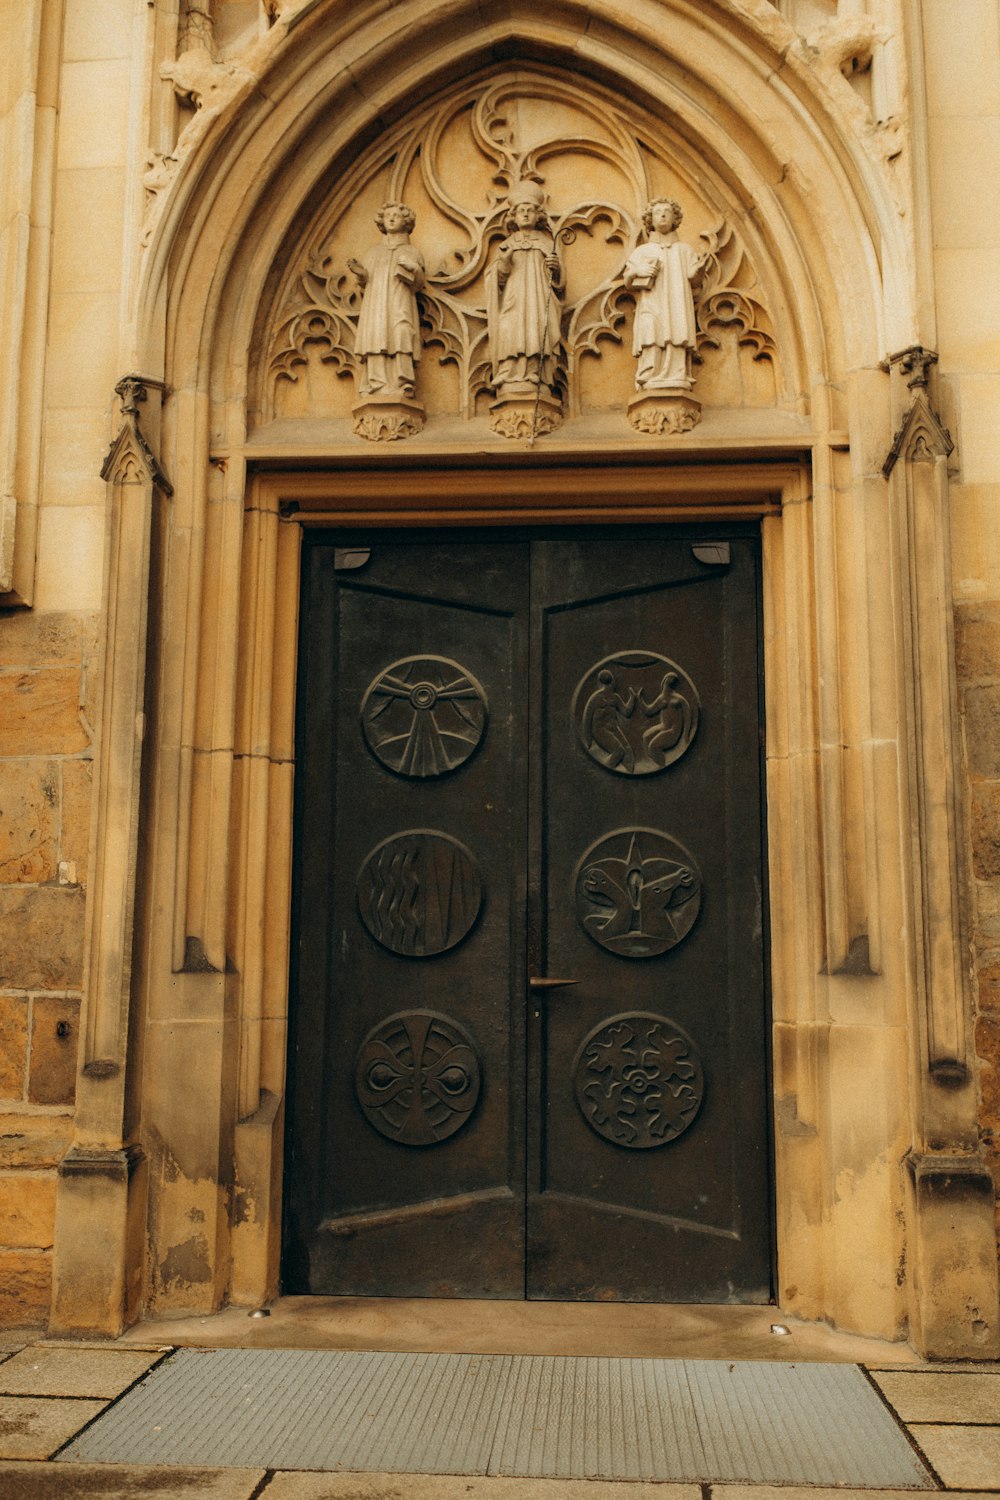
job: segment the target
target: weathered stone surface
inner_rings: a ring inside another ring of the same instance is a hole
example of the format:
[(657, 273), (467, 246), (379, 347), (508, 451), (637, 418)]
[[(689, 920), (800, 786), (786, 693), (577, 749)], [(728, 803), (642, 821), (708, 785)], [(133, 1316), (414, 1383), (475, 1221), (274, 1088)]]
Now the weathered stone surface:
[(964, 695), (965, 728), (969, 767), (971, 775), (994, 779), (1000, 778), (1000, 684), (988, 684), (967, 689)]
[(69, 667), (26, 671), (10, 670), (0, 671), (0, 756), (25, 756), (40, 753), (73, 755), (85, 750), (89, 743), (89, 737), (82, 721), (79, 707), (81, 678), (79, 669)]
[(0, 1117), (0, 1163), (5, 1167), (27, 1166), (39, 1169), (57, 1166), (64, 1156), (72, 1138), (72, 1118), (70, 1114), (56, 1115), (24, 1111), (24, 1113), (3, 1113)]
[(27, 1043), (27, 998), (18, 995), (0, 994), (0, 1099), (20, 1099), (24, 1092)]
[(45, 1459), (98, 1414), (106, 1403), (98, 1401), (90, 1401), (0, 1396), (0, 1458), (18, 1458)]
[(50, 667), (79, 663), (93, 651), (94, 622), (92, 617), (81, 613), (33, 611), (15, 615), (6, 620), (0, 636), (0, 668), (17, 668)]
[(1000, 882), (985, 880), (977, 880), (974, 884), (975, 908), (975, 930), (973, 935), (975, 947), (980, 954), (988, 955), (1000, 948)]
[(975, 1037), (977, 1055), (982, 1065), (979, 1070), (983, 1122), (991, 1124), (995, 1129), (1000, 1123), (1000, 1014), (980, 1015), (977, 1021)]
[(163, 1357), (159, 1352), (67, 1347), (37, 1344), (23, 1350), (0, 1366), (0, 1394), (76, 1398), (116, 1398)]
[(690, 1484), (618, 1482), (598, 1482), (582, 1480), (505, 1478), (468, 1476), (414, 1475), (394, 1473), (328, 1474), (277, 1472), (267, 1488), (268, 1500), (698, 1500), (699, 1488)]
[(0, 889), (0, 985), (10, 989), (59, 989), (79, 987), (82, 979), (84, 893), (76, 888), (28, 888), (12, 886)]
[(29, 1174), (23, 1171), (0, 1172), (0, 1244), (11, 1247), (50, 1248), (52, 1244), (55, 1213), (55, 1176)]
[(962, 1423), (989, 1422), (1000, 1414), (1000, 1374), (903, 1372), (879, 1372), (873, 1378), (904, 1422)]
[[(123, 1500), (249, 1500), (256, 1495), (264, 1474), (263, 1470), (237, 1469), (210, 1470), (201, 1468), (124, 1465), (9, 1463), (0, 1467), (0, 1474), (5, 1500)], [(383, 1491), (383, 1500), (388, 1500), (391, 1492)], [(359, 1500), (365, 1492), (358, 1490)]]
[(1000, 1426), (916, 1425), (911, 1428), (912, 1434), (947, 1488), (996, 1489), (1000, 1484)]
[(59, 768), (52, 761), (14, 761), (4, 767), (0, 787), (0, 883), (45, 883), (55, 878), (58, 858), (57, 841), (59, 826)]
[(1000, 956), (992, 956), (981, 960), (978, 971), (978, 998), (980, 1010), (1000, 1012)]
[(44, 1322), (48, 1314), (51, 1291), (51, 1252), (26, 1249), (0, 1249), (0, 1326), (10, 1328), (33, 1326)]
[(68, 1104), (74, 1102), (79, 1042), (79, 1023), (80, 1003), (78, 999), (58, 997), (35, 997), (32, 1008), (31, 1060), (28, 1087), (29, 1101), (39, 1104)]
[(60, 863), (72, 869), (64, 871), (64, 880), (71, 872), (76, 878), (69, 882), (86, 885), (89, 853), (90, 825), (93, 766), (89, 760), (66, 760), (62, 766), (62, 800), (59, 851)]
[(991, 604), (960, 605), (955, 610), (956, 664), (960, 682), (974, 682), (985, 679), (994, 680), (1000, 677), (1000, 602)]
[(981, 879), (992, 879), (1000, 877), (1000, 782), (983, 782), (973, 786), (971, 798), (973, 863), (975, 875)]

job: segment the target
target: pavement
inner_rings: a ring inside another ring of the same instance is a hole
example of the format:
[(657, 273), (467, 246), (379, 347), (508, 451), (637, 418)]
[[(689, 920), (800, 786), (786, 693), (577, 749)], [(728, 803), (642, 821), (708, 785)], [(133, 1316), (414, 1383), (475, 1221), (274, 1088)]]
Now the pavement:
[(148, 1500), (485, 1500), (809, 1500), (843, 1500), (868, 1494), (894, 1500), (932, 1491), (763, 1486), (719, 1482), (664, 1483), (502, 1478), (456, 1475), (310, 1472), (257, 1468), (207, 1468), (52, 1462), (79, 1433), (127, 1394), (178, 1347), (310, 1347), (500, 1353), (593, 1354), (639, 1357), (850, 1362), (862, 1368), (925, 1465), (937, 1490), (958, 1497), (1000, 1493), (1000, 1363), (923, 1365), (906, 1345), (855, 1339), (816, 1325), (772, 1322), (780, 1315), (773, 1308), (731, 1309), (420, 1303), (286, 1298), (265, 1317), (249, 1318), (244, 1309), (229, 1309), (215, 1317), (142, 1324), (115, 1342), (98, 1344), (47, 1339), (40, 1331), (0, 1332), (0, 1500)]

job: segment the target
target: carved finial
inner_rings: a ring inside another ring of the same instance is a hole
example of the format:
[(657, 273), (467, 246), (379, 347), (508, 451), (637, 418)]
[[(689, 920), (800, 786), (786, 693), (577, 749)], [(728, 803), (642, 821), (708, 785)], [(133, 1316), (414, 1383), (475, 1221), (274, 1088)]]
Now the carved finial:
[[(139, 413), (139, 404), (145, 402), (148, 398), (147, 384), (142, 377), (135, 375), (129, 375), (122, 378), (115, 386), (115, 393), (119, 396), (121, 403), (121, 413), (123, 417), (133, 417), (138, 421)], [(148, 383), (157, 385), (156, 381)]]
[(140, 478), (139, 469), (144, 468), (155, 483), (168, 497), (174, 492), (139, 425), (140, 405), (148, 399), (148, 386), (165, 393), (166, 387), (162, 382), (135, 374), (128, 374), (114, 386), (121, 403), (122, 425), (110, 448), (101, 470), (101, 477), (111, 482), (134, 482)]
[(929, 383), (929, 371), (931, 366), (938, 362), (938, 354), (917, 344), (890, 356), (887, 363), (890, 367), (898, 365), (902, 373), (908, 377), (907, 386), (909, 390), (926, 389)]

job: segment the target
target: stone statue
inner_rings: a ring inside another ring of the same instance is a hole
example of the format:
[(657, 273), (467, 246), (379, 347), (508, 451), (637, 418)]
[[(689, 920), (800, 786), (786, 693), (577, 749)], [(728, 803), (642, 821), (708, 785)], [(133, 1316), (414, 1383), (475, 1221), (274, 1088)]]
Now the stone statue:
[(415, 370), (421, 352), (416, 294), (424, 283), (424, 261), (419, 251), (410, 244), (410, 235), (415, 223), (415, 213), (403, 203), (386, 203), (374, 217), (384, 239), (368, 251), (364, 263), (352, 258), (347, 264), (365, 292), (356, 333), (355, 351), (363, 367), (359, 385), (359, 395), (414, 398)]
[(505, 227), (507, 234), (487, 272), (487, 310), (493, 385), (497, 395), (533, 393), (539, 385), (550, 390), (554, 381), (560, 334), (559, 294), (562, 286), (562, 270), (545, 210), (542, 188), (534, 181), (523, 181), (512, 191)]
[(702, 273), (709, 257), (678, 240), (676, 232), (683, 216), (679, 203), (661, 197), (650, 202), (642, 215), (648, 239), (628, 256), (624, 274), (625, 286), (636, 294), (633, 353), (637, 357), (636, 388), (640, 391), (686, 392), (694, 387), (691, 356), (695, 347), (696, 331), (692, 285)]

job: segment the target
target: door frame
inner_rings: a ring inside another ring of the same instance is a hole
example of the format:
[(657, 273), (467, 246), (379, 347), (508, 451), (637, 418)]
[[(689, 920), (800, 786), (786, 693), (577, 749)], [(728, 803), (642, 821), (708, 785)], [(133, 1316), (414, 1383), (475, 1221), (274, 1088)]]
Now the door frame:
[[(252, 1215), (238, 1216), (233, 1228), (230, 1298), (254, 1306), (277, 1294), (280, 1285), (293, 819), (293, 785), (300, 551), (304, 528), (369, 528), (502, 527), (755, 521), (760, 524), (762, 605), (766, 734), (769, 746), (786, 744), (788, 722), (808, 723), (814, 690), (812, 650), (793, 675), (786, 668), (815, 633), (810, 600), (795, 587), (801, 556), (810, 556), (810, 466), (807, 446), (772, 444), (742, 462), (714, 445), (679, 464), (668, 451), (624, 464), (611, 453), (546, 455), (519, 448), (500, 466), (492, 454), (477, 463), (413, 463), (392, 451), (375, 468), (361, 462), (266, 454), (251, 474), (246, 497), (240, 583), (243, 659), (236, 685), (237, 753), (232, 786), (237, 939), (232, 957), (241, 1044), (234, 1146), (236, 1194), (254, 1205)], [(783, 1153), (772, 1110), (775, 1288), (787, 1279), (789, 1210), (818, 1172), (816, 1133), (810, 1135), (811, 1152)], [(811, 997), (815, 970), (803, 973), (798, 936), (783, 933), (784, 957), (765, 966), (765, 989), (773, 998), (772, 1038), (784, 1010)], [(815, 796), (813, 768), (803, 765), (797, 787), (784, 774), (767, 798), (765, 848), (780, 834), (779, 850), (788, 853), (789, 831), (809, 833), (792, 809)], [(776, 1098), (788, 1092), (789, 1050), (773, 1047), (772, 1084)], [(806, 1315), (820, 1315), (823, 1282), (804, 1263), (798, 1273), (804, 1289), (816, 1282), (816, 1300)], [(768, 897), (793, 875), (770, 863)], [(783, 679), (789, 698), (777, 708), (772, 686)], [(815, 850), (791, 851), (800, 868)], [(230, 913), (219, 913), (220, 930)]]
[[(761, 885), (760, 990), (763, 1076), (760, 1087), (766, 1101), (773, 1097), (773, 1062), (769, 948), (770, 936), (767, 846), (767, 801), (764, 717), (766, 701), (764, 655), (762, 548), (759, 520), (735, 515), (728, 509), (710, 518), (699, 511), (697, 521), (678, 519), (621, 523), (621, 529), (640, 541), (658, 533), (666, 539), (692, 543), (727, 538), (752, 543), (756, 556), (755, 616), (756, 620), (756, 674), (754, 712), (758, 726), (759, 830), (759, 860)], [(295, 1070), (292, 1063), (299, 1037), (298, 993), (299, 953), (296, 937), (304, 926), (302, 859), (306, 790), (300, 775), (301, 762), (297, 754), (293, 817), (288, 1013), (288, 1070), (285, 1083), (285, 1118), (290, 1127), (297, 1116)], [(449, 542), (468, 540), (486, 546), (506, 540), (528, 542), (561, 538), (584, 540), (589, 526), (562, 519), (558, 524), (483, 523), (463, 528), (445, 523), (437, 527), (381, 525), (381, 535), (394, 544), (423, 541), (426, 545), (438, 534)], [(764, 1166), (767, 1195), (767, 1274), (772, 1302), (777, 1288), (777, 1249), (773, 1111), (764, 1106)], [(371, 539), (373, 521), (343, 523), (338, 516), (307, 526), (311, 545), (352, 549)], [(293, 1248), (289, 1193), (282, 1196), (281, 1288), (283, 1292)], [(296, 696), (296, 744), (304, 747), (309, 741), (304, 696)], [(301, 687), (307, 641), (307, 621), (298, 619), (297, 690)], [(283, 1170), (290, 1174), (296, 1142), (292, 1128), (287, 1129), (282, 1147)], [(531, 1151), (525, 1161), (525, 1195), (531, 1192)], [(329, 973), (332, 1003), (336, 1003), (336, 968)], [(308, 557), (303, 556), (300, 577), (304, 580)], [(612, 528), (602, 520), (601, 531), (605, 536)], [(534, 789), (534, 772), (527, 777)]]

